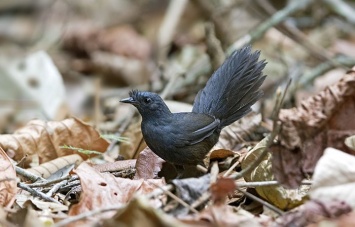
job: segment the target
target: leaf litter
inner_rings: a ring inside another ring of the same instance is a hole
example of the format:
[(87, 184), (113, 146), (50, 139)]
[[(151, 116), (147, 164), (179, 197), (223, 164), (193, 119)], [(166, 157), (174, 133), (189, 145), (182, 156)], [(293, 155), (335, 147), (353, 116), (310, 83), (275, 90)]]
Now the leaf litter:
[[(324, 225), (353, 226), (355, 221), (352, 199), (354, 139), (355, 132), (354, 113), (354, 71), (349, 70), (355, 63), (351, 58), (333, 58), (332, 54), (339, 53), (351, 56), (353, 34), (343, 27), (347, 20), (352, 21), (351, 15), (326, 7), (344, 24), (335, 26), (332, 20), (323, 21), (322, 26), (304, 33), (298, 21), (300, 14), (294, 14), (295, 23), (281, 22), (275, 28), (252, 30), (261, 21), (245, 7), (242, 11), (235, 4), (221, 7), (214, 2), (201, 1), (191, 4), (183, 1), (159, 2), (159, 4), (121, 2), (109, 5), (108, 1), (99, 5), (85, 3), (85, 10), (75, 11), (77, 28), (73, 22), (65, 35), (53, 32), (58, 26), (58, 19), (63, 18), (62, 10), (69, 6), (64, 3), (54, 3), (46, 21), (51, 29), (36, 45), (49, 49), (48, 42), (61, 43), (59, 49), (45, 53), (47, 61), (52, 57), (54, 64), (32, 64), (30, 70), (23, 70), (28, 80), (23, 79), (21, 67), (17, 68), (15, 87), (27, 85), (22, 94), (32, 94), (31, 88), (47, 88), (40, 83), (45, 82), (60, 89), (60, 95), (55, 99), (51, 99), (47, 90), (30, 102), (17, 98), (17, 93), (11, 92), (11, 99), (16, 99), (15, 108), (1, 111), (0, 125), (1, 171), (0, 177), (1, 195), (0, 224), (6, 226), (264, 226), (313, 226)], [(195, 94), (204, 84), (220, 59), (210, 53), (224, 53), (222, 48), (244, 44), (245, 40), (251, 40), (254, 48), (260, 49), (270, 63), (267, 68), (268, 80), (264, 86), (265, 96), (264, 104), (256, 105), (256, 111), (223, 130), (220, 139), (206, 159), (207, 167), (192, 167), (190, 179), (175, 179), (175, 169), (147, 148), (141, 136), (139, 119), (133, 113), (123, 112), (121, 119), (116, 116), (119, 112), (118, 97), (124, 97), (132, 87), (161, 92), (165, 98), (179, 100), (173, 105), (177, 112), (189, 111)], [(269, 119), (271, 110), (275, 107), (272, 95), (279, 84), (286, 80), (282, 75), (301, 76), (300, 86), (289, 92), (293, 97), (287, 99), (277, 118)], [(88, 99), (68, 98), (69, 106), (88, 107), (91, 111), (77, 118), (70, 118), (68, 109), (56, 104), (58, 100), (63, 103), (63, 86), (71, 93), (88, 93)], [(310, 5), (312, 1), (299, 1), (284, 7), (264, 2), (262, 6), (274, 20), (275, 11), (294, 12), (294, 5), (302, 15), (309, 12), (300, 9), (298, 4)], [(42, 120), (28, 121), (29, 115), (20, 120), (26, 113), (26, 106), (44, 99), (41, 108), (48, 115), (35, 111)], [(306, 88), (315, 77), (325, 73), (327, 66), (329, 71), (327, 78), (321, 77), (315, 81), (314, 90), (324, 89), (300, 102), (296, 99), (310, 93)], [(82, 20), (83, 12), (93, 15), (104, 8), (108, 13), (101, 13), (94, 25)], [(276, 122), (282, 130), (269, 147), (266, 140)], [(89, 92), (82, 81), (94, 82), (94, 76), (100, 76), (103, 87), (97, 83)], [(64, 84), (51, 82), (44, 72), (55, 72), (55, 78), (64, 77)], [(15, 89), (2, 83), (1, 94), (8, 94)], [(213, 26), (208, 25), (208, 36), (203, 32), (207, 26), (201, 18), (211, 18)], [(75, 1), (67, 10), (80, 9), (82, 1)], [(11, 77), (12, 68), (2, 64), (7, 79)], [(40, 62), (41, 58), (31, 55), (25, 58)], [(235, 34), (241, 35), (246, 27), (245, 37), (238, 41)], [(164, 37), (164, 28), (175, 33)], [(267, 155), (257, 163), (258, 158), (266, 149)], [(36, 12), (47, 7), (32, 5)], [(31, 26), (30, 9), (25, 21)], [(239, 174), (256, 163), (255, 169)], [(0, 31), (1, 38), (12, 36)], [(12, 26), (14, 34), (19, 34), (16, 26)], [(333, 43), (329, 51), (325, 42)], [(299, 107), (287, 108), (293, 106), (294, 98)], [(95, 122), (90, 125), (79, 119)], [(171, 14), (175, 10), (184, 14)], [(12, 119), (9, 113), (16, 113)], [(29, 31), (37, 31), (30, 26)], [(258, 30), (265, 34), (255, 34)], [(311, 71), (305, 74), (305, 68)]]

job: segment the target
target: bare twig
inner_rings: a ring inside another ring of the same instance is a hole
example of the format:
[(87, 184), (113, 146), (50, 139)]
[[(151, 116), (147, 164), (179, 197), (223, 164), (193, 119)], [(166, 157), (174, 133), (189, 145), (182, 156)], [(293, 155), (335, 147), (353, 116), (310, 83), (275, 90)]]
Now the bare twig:
[(45, 179), (34, 174), (20, 167), (16, 166), (15, 165), (15, 169), (17, 174), (22, 176), (32, 181), (32, 182), (41, 181), (45, 181)]
[(244, 175), (257, 167), (260, 163), (264, 159), (268, 152), (268, 149), (272, 144), (274, 140), (278, 134), (280, 130), (280, 126), (278, 120), (278, 118), (279, 112), (281, 108), (287, 91), (290, 85), (291, 81), (290, 79), (287, 84), (283, 93), (279, 92), (277, 94), (275, 107), (273, 115), (273, 129), (270, 135), (266, 138), (267, 140), (266, 146), (264, 148), (261, 152), (261, 153), (252, 164), (248, 166), (244, 169), (238, 173), (234, 174), (234, 179), (238, 179), (244, 176)]
[(217, 39), (215, 34), (214, 25), (211, 23), (206, 23), (205, 25), (206, 41), (207, 49), (207, 53), (210, 57), (213, 70), (215, 70), (220, 66), (221, 66), (225, 59), (225, 55), (221, 45), (221, 42)]
[(58, 201), (50, 197), (45, 194), (30, 187), (23, 183), (18, 183), (17, 186), (22, 189), (27, 191), (33, 195), (33, 196), (37, 196), (46, 201), (55, 202), (53, 203), (61, 204)]
[(58, 183), (51, 188), (46, 194), (46, 195), (50, 197), (54, 195), (53, 194), (57, 192), (60, 188), (68, 182), (68, 180), (64, 180), (64, 181)]
[(121, 205), (117, 205), (115, 206), (107, 207), (94, 210), (79, 214), (79, 215), (69, 217), (64, 220), (58, 222), (53, 226), (55, 227), (59, 227), (66, 226), (71, 223), (84, 219), (91, 217), (95, 215), (111, 211), (114, 211), (122, 208), (125, 207)]
[(238, 191), (242, 193), (246, 196), (253, 200), (258, 202), (267, 207), (271, 210), (280, 215), (284, 214), (284, 212), (276, 207), (265, 201), (254, 195), (250, 193), (237, 188)]
[(343, 1), (341, 0), (323, 0), (324, 3), (329, 6), (330, 9), (334, 12), (343, 17), (349, 22), (353, 24), (355, 24), (355, 12), (354, 8)]
[[(270, 186), (279, 185), (281, 184), (277, 181), (268, 181), (250, 182), (237, 182), (236, 180), (235, 184), (236, 182), (237, 187), (257, 187)], [(312, 185), (312, 181), (308, 180), (303, 180), (301, 184), (304, 185)]]
[(158, 55), (160, 61), (164, 62), (169, 48), (174, 35), (175, 35), (176, 28), (185, 9), (188, 2), (187, 0), (172, 0), (169, 5), (163, 21), (159, 29), (158, 34), (157, 40), (158, 50), (160, 51), (159, 56)]
[(198, 211), (190, 205), (188, 204), (180, 198), (178, 197), (174, 194), (168, 190), (164, 190), (166, 189), (152, 182), (148, 182), (159, 188), (163, 191), (163, 193), (167, 195), (191, 211), (195, 213), (198, 213)]
[(232, 44), (228, 49), (229, 53), (246, 45), (253, 42), (263, 36), (266, 31), (272, 27), (273, 27), (283, 21), (289, 16), (294, 13), (305, 8), (313, 2), (313, 0), (291, 0), (293, 1), (289, 1), (289, 3), (286, 7), (281, 10), (277, 11), (272, 17), (261, 24), (255, 29)]
[(69, 174), (68, 176), (65, 176), (57, 179), (51, 180), (50, 181), (46, 180), (44, 182), (40, 182), (31, 184), (27, 184), (27, 186), (34, 188), (39, 187), (44, 187), (60, 182), (64, 180), (66, 180), (70, 178)]

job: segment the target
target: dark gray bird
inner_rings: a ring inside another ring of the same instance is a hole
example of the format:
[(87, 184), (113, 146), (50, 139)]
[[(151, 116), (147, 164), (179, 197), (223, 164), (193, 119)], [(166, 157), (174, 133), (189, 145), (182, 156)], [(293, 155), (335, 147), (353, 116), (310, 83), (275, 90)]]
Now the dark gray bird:
[(213, 74), (203, 89), (199, 91), (195, 99), (192, 112), (172, 113), (159, 95), (155, 93), (138, 91), (134, 90), (129, 93), (130, 98), (122, 99), (121, 102), (133, 104), (138, 110), (142, 117), (141, 129), (145, 141), (150, 149), (164, 160), (173, 164), (177, 167), (178, 172), (182, 170), (181, 166), (203, 164), (203, 160), (212, 147), (217, 143), (222, 128), (238, 120), (251, 111), (251, 106), (264, 94), (259, 89), (266, 77), (262, 71), (267, 63), (263, 60), (259, 61), (260, 51), (251, 52), (251, 47), (247, 46), (232, 53), (218, 69)]

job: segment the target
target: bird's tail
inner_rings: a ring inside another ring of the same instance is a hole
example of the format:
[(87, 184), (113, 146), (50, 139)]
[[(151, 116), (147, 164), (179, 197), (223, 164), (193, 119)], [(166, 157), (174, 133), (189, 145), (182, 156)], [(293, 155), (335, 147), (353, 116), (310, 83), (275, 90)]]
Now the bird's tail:
[(259, 89), (266, 77), (262, 71), (267, 63), (263, 60), (259, 61), (260, 51), (251, 52), (251, 46), (248, 46), (233, 52), (229, 58), (216, 70), (208, 81), (204, 89), (200, 90), (195, 99), (193, 107), (193, 112), (208, 114), (215, 117), (221, 121), (220, 126), (222, 128), (238, 120), (251, 111), (251, 107), (264, 93)]

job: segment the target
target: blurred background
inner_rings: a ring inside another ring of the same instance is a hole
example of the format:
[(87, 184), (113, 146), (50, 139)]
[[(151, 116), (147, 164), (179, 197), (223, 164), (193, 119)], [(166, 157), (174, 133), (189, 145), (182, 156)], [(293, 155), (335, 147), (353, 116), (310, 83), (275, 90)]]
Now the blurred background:
[(355, 39), (354, 32), (355, 16), (354, 1), (330, 0), (293, 0), (288, 1), (276, 0), (215, 0), (211, 1), (197, 0), (149, 0), (78, 0), (74, 1), (64, 0), (1, 0), (0, 5), (0, 133), (11, 133), (32, 119), (59, 120), (74, 116), (94, 124), (99, 130), (109, 133), (123, 131), (135, 111), (128, 105), (120, 105), (119, 100), (127, 96), (131, 89), (149, 90), (159, 93), (166, 99), (181, 102), (168, 104), (174, 111), (187, 111), (190, 107), (181, 104), (191, 104), (198, 90), (202, 88), (212, 73), (232, 51), (248, 44), (252, 44), (253, 48), (261, 50), (261, 58), (269, 62), (264, 72), (269, 76), (263, 86), (265, 93), (264, 99), (256, 107), (265, 117), (269, 117), (273, 108), (273, 98), (277, 87), (284, 85), (291, 77), (293, 82), (285, 103), (286, 108), (294, 106), (306, 97), (316, 93), (336, 81), (355, 64)]

